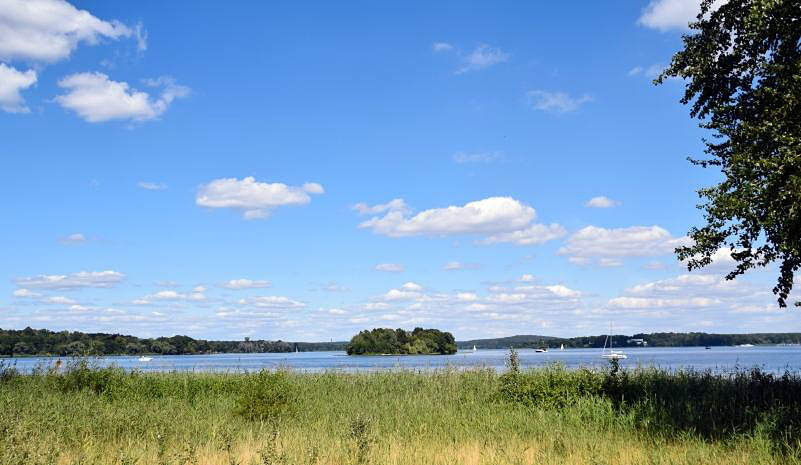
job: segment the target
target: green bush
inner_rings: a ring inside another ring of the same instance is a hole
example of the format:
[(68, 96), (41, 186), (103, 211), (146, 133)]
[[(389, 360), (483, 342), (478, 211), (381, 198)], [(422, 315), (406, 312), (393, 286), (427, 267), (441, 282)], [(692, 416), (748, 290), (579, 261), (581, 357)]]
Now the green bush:
[(263, 370), (249, 378), (236, 402), (236, 413), (252, 420), (271, 420), (286, 415), (294, 413), (298, 402), (296, 393), (289, 381), (288, 373), (281, 371), (272, 372), (268, 370)]
[(543, 369), (524, 373), (516, 370), (511, 370), (501, 376), (500, 381), (499, 394), (502, 399), (519, 402), (533, 407), (560, 408), (575, 405), (583, 399), (601, 396), (604, 376), (598, 373), (583, 369), (572, 371), (567, 370), (563, 365), (555, 364)]

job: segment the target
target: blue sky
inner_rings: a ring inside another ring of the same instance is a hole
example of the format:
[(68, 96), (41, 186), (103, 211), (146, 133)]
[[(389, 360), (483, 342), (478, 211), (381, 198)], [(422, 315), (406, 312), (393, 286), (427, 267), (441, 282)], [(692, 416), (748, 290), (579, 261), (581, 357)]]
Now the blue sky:
[(655, 88), (650, 81), (669, 60), (697, 7), (689, 0), (563, 4), (556, 2), (347, 2), (263, 2), (228, 6), (176, 2), (0, 1), (0, 122), (4, 168), (0, 173), (3, 257), (0, 267), (0, 326), (119, 332), (147, 336), (180, 334), (217, 339), (259, 338), (293, 340), (345, 339), (365, 327), (436, 327), (453, 332), (457, 339), (523, 334), (571, 336), (602, 333), (612, 319), (620, 332), (676, 330), (730, 332), (801, 331), (797, 314), (775, 308), (770, 269), (732, 283), (719, 280), (732, 262), (724, 251), (708, 271), (688, 273), (670, 252), (700, 220), (695, 189), (716, 182), (717, 174), (690, 166), (685, 157), (701, 154), (700, 131), (679, 101), (684, 83), (674, 80)]

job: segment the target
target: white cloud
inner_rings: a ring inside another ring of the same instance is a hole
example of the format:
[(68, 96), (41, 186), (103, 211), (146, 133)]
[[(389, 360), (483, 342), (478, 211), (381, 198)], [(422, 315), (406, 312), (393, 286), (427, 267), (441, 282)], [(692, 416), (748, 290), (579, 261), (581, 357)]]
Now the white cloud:
[(408, 206), (405, 204), (404, 200), (399, 198), (400, 199), (394, 199), (384, 204), (379, 204), (371, 206), (363, 202), (353, 205), (352, 209), (357, 211), (360, 214), (378, 214), (387, 211), (405, 211), (409, 210)]
[(41, 294), (30, 291), (29, 289), (22, 288), (14, 291), (12, 295), (15, 297), (21, 298), (28, 297), (39, 297)]
[[(688, 24), (696, 20), (696, 18), (700, 11), (700, 0), (652, 0), (645, 8), (636, 23), (649, 28), (656, 29), (663, 32), (671, 29), (682, 30), (688, 29)], [(713, 3), (712, 9), (714, 10), (725, 2), (718, 0)]]
[(558, 224), (554, 223), (549, 225), (541, 224), (535, 224), (525, 229), (506, 233), (495, 234), (488, 237), (481, 242), (485, 244), (504, 243), (513, 243), (519, 245), (537, 245), (555, 239), (562, 237), (566, 234), (565, 228)]
[(453, 161), (460, 164), (477, 163), (489, 163), (503, 159), (502, 153), (495, 151), (497, 152), (475, 152), (471, 153), (463, 152), (458, 152), (453, 155)]
[(411, 217), (404, 211), (391, 210), (383, 217), (375, 217), (360, 224), (360, 228), (372, 229), (376, 233), (393, 237), (424, 235), (451, 235), (507, 232), (526, 228), (536, 217), (535, 209), (509, 197), (494, 197), (470, 202), (463, 206), (452, 206), (425, 210)]
[(499, 48), (491, 46), (487, 44), (480, 44), (468, 55), (463, 58), (463, 66), (457, 72), (457, 74), (465, 73), (471, 71), (476, 71), (485, 69), (496, 64), (503, 63), (509, 59), (510, 54), (503, 51)]
[(63, 296), (51, 296), (43, 299), (42, 302), (48, 304), (71, 305), (75, 305), (78, 303), (74, 300)]
[[(10, 113), (28, 113), (30, 110), (26, 105), (20, 91), (28, 88), (34, 85), (37, 81), (37, 73), (33, 70), (28, 70), (23, 72), (0, 62), (0, 109)], [(0, 43), (2, 43), (2, 34), (0, 31)]]
[(139, 305), (148, 305), (158, 301), (192, 301), (196, 302), (201, 301), (206, 301), (206, 296), (202, 293), (206, 289), (201, 287), (202, 291), (195, 288), (192, 293), (185, 294), (172, 290), (159, 291), (153, 294), (147, 295), (139, 299), (137, 299), (132, 303)]
[(125, 37), (136, 37), (140, 51), (145, 47), (145, 36), (140, 26), (131, 28), (117, 21), (102, 21), (85, 10), (79, 10), (64, 0), (1, 0), (0, 5), (0, 59), (9, 60), (17, 59), (47, 62), (54, 62), (68, 57), (81, 41), (91, 45), (99, 43), (101, 39), (115, 40)]
[(435, 52), (448, 52), (454, 50), (454, 48), (451, 44), (443, 42), (436, 42), (432, 44), (432, 50)]
[(76, 245), (85, 243), (87, 240), (86, 236), (82, 233), (74, 233), (59, 239), (59, 242), (66, 245)]
[(143, 189), (150, 190), (163, 190), (167, 189), (167, 185), (163, 183), (158, 183), (145, 181), (141, 181), (137, 183), (137, 186)]
[(33, 277), (19, 278), (15, 280), (16, 285), (22, 288), (43, 289), (62, 289), (85, 288), (109, 288), (121, 282), (125, 279), (125, 275), (119, 272), (108, 270), (107, 271), (91, 272), (84, 271), (65, 275), (41, 275)]
[(533, 275), (531, 274), (523, 274), (519, 279), (519, 281), (524, 282), (531, 282), (535, 281), (535, 279)]
[(478, 269), (482, 266), (477, 263), (464, 263), (456, 261), (446, 263), (443, 267), (443, 270), (447, 271), (466, 270), (474, 270)]
[(334, 315), (344, 315), (348, 313), (345, 310), (337, 308), (333, 308), (328, 310), (328, 313)]
[(241, 180), (234, 178), (224, 178), (214, 180), (200, 187), (196, 196), (196, 205), (211, 208), (230, 208), (242, 210), (244, 219), (262, 219), (268, 217), (272, 208), (288, 205), (306, 205), (312, 200), (309, 194), (323, 194), (323, 187), (316, 183), (307, 183), (300, 187), (295, 187), (280, 183), (270, 183), (258, 182), (252, 177), (246, 177)]
[(591, 96), (586, 94), (580, 97), (575, 97), (563, 92), (552, 92), (540, 90), (534, 90), (527, 93), (529, 103), (533, 108), (547, 112), (560, 113), (566, 113), (576, 111), (584, 104), (592, 101), (594, 99)]
[(423, 288), (422, 286), (416, 283), (412, 282), (407, 282), (401, 286), (401, 290), (407, 291), (418, 292), (422, 290)]
[(549, 286), (545, 286), (545, 288), (554, 294), (560, 297), (578, 297), (581, 293), (578, 291), (574, 290), (562, 285), (553, 285)]
[(621, 203), (617, 201), (611, 199), (605, 196), (598, 196), (591, 199), (584, 204), (585, 207), (596, 208), (610, 208), (621, 205)]
[[(618, 259), (624, 257), (641, 257), (671, 254), (675, 248), (686, 243), (687, 239), (674, 237), (663, 227), (655, 226), (635, 226), (626, 228), (610, 229), (593, 226), (588, 226), (574, 233), (558, 251), (558, 254), (569, 256), (570, 263), (579, 264), (589, 264), (594, 258), (605, 259)], [(617, 262), (608, 260), (599, 264), (607, 266), (618, 266)]]
[(95, 72), (87, 72), (69, 75), (59, 81), (59, 86), (67, 90), (67, 94), (56, 96), (55, 101), (65, 108), (75, 112), (86, 121), (94, 123), (116, 120), (146, 121), (156, 118), (165, 112), (173, 100), (187, 96), (189, 92), (188, 87), (177, 85), (169, 78), (147, 81), (147, 85), (163, 87), (161, 94), (155, 100), (147, 92), (130, 89), (128, 83), (110, 80), (106, 74)]
[(261, 288), (267, 288), (271, 286), (271, 282), (266, 280), (254, 280), (242, 278), (243, 279), (233, 279), (228, 281), (221, 286), (225, 287), (225, 288), (238, 290), (242, 289)]
[(306, 306), (305, 303), (282, 296), (260, 296), (247, 299), (240, 299), (238, 304), (243, 305), (264, 308), (286, 309), (295, 308), (302, 308)]
[(404, 272), (406, 267), (402, 264), (396, 263), (383, 263), (377, 264), (374, 268), (374, 270), (384, 272)]

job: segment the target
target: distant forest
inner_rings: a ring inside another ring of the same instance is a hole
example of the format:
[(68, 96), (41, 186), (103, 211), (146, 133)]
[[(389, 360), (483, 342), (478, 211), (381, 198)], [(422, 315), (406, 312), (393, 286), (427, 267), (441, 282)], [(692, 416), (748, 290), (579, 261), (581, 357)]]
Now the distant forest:
[[(731, 346), (743, 344), (751, 344), (755, 345), (764, 344), (770, 345), (781, 344), (801, 344), (801, 333), (763, 333), (741, 334), (714, 334), (699, 332), (689, 333), (640, 333), (632, 335), (613, 335), (614, 347), (636, 347), (644, 345), (651, 347), (710, 346)], [(469, 340), (456, 342), (460, 349), (470, 349), (474, 346), (481, 349), (535, 348), (544, 347), (559, 348), (563, 343), (566, 348), (600, 348), (604, 346), (606, 335), (563, 338), (535, 335), (518, 335), (502, 338)]]
[[(22, 330), (0, 330), (0, 356), (48, 355), (69, 356), (92, 355), (127, 355), (150, 354), (176, 355), (187, 354), (287, 352), (328, 351), (345, 351), (348, 341), (318, 342), (297, 342), (258, 340), (230, 341), (210, 341), (177, 335), (172, 337), (140, 338), (128, 335), (64, 331), (56, 332), (43, 329), (26, 328)], [(696, 333), (660, 333), (625, 335), (614, 335), (615, 347), (633, 347), (641, 345), (640, 339), (652, 347), (689, 346), (729, 346), (743, 344), (801, 344), (801, 333), (712, 334)], [(570, 338), (562, 338), (534, 335), (520, 335), (502, 338), (469, 340), (455, 342), (459, 349), (470, 349), (474, 346), (481, 349), (533, 348), (544, 346), (556, 348), (563, 344), (567, 348), (599, 348), (604, 345), (605, 335)]]
[(301, 351), (344, 350), (346, 342), (314, 343), (258, 340), (251, 340), (247, 338), (243, 341), (210, 341), (177, 335), (172, 337), (140, 338), (134, 336), (115, 334), (74, 332), (68, 331), (55, 332), (44, 329), (25, 328), (24, 330), (0, 330), (0, 355), (6, 356), (27, 355), (49, 355), (68, 356), (91, 355), (126, 355), (149, 354), (177, 355), (188, 354), (288, 352)]

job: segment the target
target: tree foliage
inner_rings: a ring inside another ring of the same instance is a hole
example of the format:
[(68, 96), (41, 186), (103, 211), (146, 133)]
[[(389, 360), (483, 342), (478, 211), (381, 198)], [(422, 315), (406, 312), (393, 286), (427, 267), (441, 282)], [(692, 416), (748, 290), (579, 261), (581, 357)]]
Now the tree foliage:
[(26, 328), (22, 330), (0, 330), (0, 355), (56, 355), (63, 356), (141, 354), (145, 353), (152, 354), (172, 355), (214, 353), (283, 352), (293, 351), (293, 344), (283, 341), (210, 341), (178, 335), (170, 337), (146, 338), (138, 338), (134, 336), (115, 334), (71, 332), (67, 331), (55, 332), (44, 329)]
[(690, 25), (691, 33), (683, 36), (684, 48), (674, 55), (671, 65), (655, 80), (660, 84), (670, 77), (684, 78), (686, 86), (682, 103), (690, 105), (692, 117), (701, 120), (700, 126), (711, 131), (713, 138), (704, 140), (707, 159), (690, 159), (693, 164), (720, 169), (725, 178), (719, 184), (699, 190), (699, 196), (706, 202), (699, 206), (705, 213), (706, 225), (691, 229), (689, 234), (695, 244), (676, 249), (679, 258), (687, 261), (690, 270), (711, 264), (715, 251), (728, 249), (736, 262), (735, 268), (728, 273), (727, 279), (733, 279), (750, 269), (779, 263), (779, 275), (773, 291), (783, 308), (793, 285), (794, 274), (801, 264), (801, 3), (797, 0), (730, 0), (722, 4), (711, 0), (703, 0), (697, 21)]
[(443, 332), (436, 329), (424, 329), (419, 327), (410, 332), (401, 329), (377, 328), (369, 331), (365, 330), (354, 336), (346, 348), (348, 355), (384, 354), (452, 354), (458, 350), (453, 335), (449, 332)]

